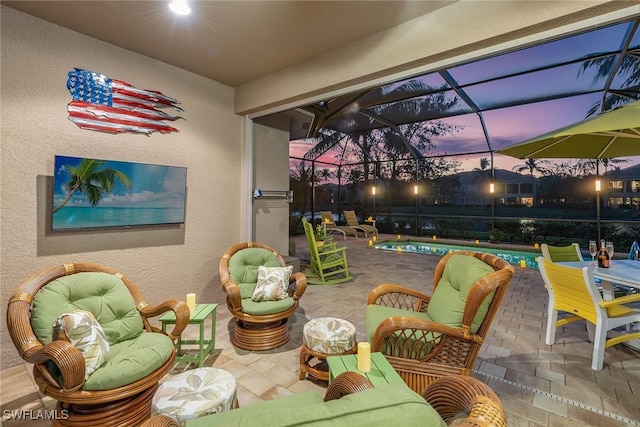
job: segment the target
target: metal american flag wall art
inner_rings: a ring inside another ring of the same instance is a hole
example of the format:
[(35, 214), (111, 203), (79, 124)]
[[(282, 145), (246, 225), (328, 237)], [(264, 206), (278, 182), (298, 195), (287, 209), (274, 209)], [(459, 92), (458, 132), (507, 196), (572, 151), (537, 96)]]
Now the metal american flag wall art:
[(167, 133), (179, 131), (175, 127), (169, 126), (166, 121), (172, 122), (183, 118), (179, 116), (173, 116), (161, 110), (167, 108), (180, 112), (185, 111), (178, 106), (179, 101), (156, 91), (139, 89), (125, 82), (110, 78), (102, 74), (82, 69), (76, 68), (68, 73), (67, 87), (71, 94), (73, 99), (68, 105), (69, 119), (80, 128), (111, 133), (140, 133), (148, 135), (154, 132)]

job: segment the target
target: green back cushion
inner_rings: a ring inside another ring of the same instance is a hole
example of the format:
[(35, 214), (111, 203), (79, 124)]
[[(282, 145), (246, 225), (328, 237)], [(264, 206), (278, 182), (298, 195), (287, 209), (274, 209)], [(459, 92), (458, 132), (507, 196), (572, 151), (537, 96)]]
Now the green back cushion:
[(236, 252), (229, 260), (229, 271), (231, 279), (239, 286), (241, 293), (243, 299), (252, 297), (258, 278), (258, 267), (262, 265), (268, 267), (277, 267), (281, 266), (277, 257), (269, 250), (262, 248), (247, 248)]
[(347, 395), (339, 399), (323, 403), (321, 398), (307, 398), (303, 401), (296, 395), (276, 399), (222, 413), (214, 414), (187, 421), (186, 427), (224, 426), (247, 427), (259, 426), (264, 427), (299, 426), (312, 427), (396, 425), (442, 427), (446, 426), (438, 414), (422, 397), (411, 390), (404, 384), (387, 384), (364, 391)]
[[(485, 276), (494, 272), (493, 268), (482, 261), (472, 256), (459, 254), (448, 259), (441, 278), (432, 296), (426, 311), (434, 321), (457, 328), (461, 327), (465, 305), (469, 292), (476, 281)], [(471, 332), (476, 333), (486, 314), (495, 291), (489, 294), (482, 303), (471, 325)]]
[(56, 279), (45, 286), (36, 294), (32, 307), (31, 320), (34, 332), (40, 341), (45, 344), (52, 341), (52, 326), (61, 314), (72, 312), (76, 310), (85, 310), (91, 312), (101, 326), (110, 345), (139, 336), (143, 330), (143, 323), (132, 296), (121, 279), (111, 274), (100, 272), (82, 272)]

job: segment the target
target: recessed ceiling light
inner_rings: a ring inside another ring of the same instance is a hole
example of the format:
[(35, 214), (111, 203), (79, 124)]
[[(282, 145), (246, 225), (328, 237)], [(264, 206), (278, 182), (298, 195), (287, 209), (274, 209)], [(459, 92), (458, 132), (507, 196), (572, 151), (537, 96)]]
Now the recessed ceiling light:
[(191, 9), (188, 4), (186, 0), (174, 0), (169, 4), (169, 8), (175, 13), (181, 15), (187, 15), (191, 13)]

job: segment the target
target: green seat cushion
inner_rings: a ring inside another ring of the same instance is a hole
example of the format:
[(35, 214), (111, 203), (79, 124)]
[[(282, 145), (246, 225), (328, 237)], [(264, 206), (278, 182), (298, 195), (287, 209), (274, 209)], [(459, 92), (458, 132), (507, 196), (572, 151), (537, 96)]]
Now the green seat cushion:
[(52, 341), (52, 326), (61, 314), (68, 313), (78, 310), (84, 310), (92, 313), (102, 328), (110, 345), (137, 337), (143, 330), (143, 323), (132, 296), (121, 279), (111, 274), (100, 272), (81, 272), (53, 280), (39, 291), (36, 295), (32, 306), (31, 321), (34, 332), (40, 341), (45, 344)]
[[(440, 334), (429, 332), (425, 333), (421, 331), (405, 334), (401, 331), (397, 331), (394, 337), (389, 337), (389, 342), (393, 343), (393, 349), (388, 348), (386, 340), (380, 349), (383, 354), (409, 358), (424, 358), (432, 351), (433, 347), (439, 340)], [(386, 318), (396, 316), (405, 316), (427, 320), (432, 320), (427, 313), (419, 312), (414, 312), (401, 309), (371, 304), (366, 307), (365, 316), (365, 331), (367, 339), (370, 343), (373, 343), (374, 334), (379, 324)]]
[(248, 314), (256, 316), (280, 313), (294, 306), (295, 301), (292, 297), (288, 297), (281, 300), (271, 301), (266, 301), (256, 302), (249, 297), (242, 299), (242, 311)]
[(152, 373), (165, 363), (170, 357), (174, 348), (173, 341), (164, 334), (150, 332), (141, 334), (137, 337), (111, 345), (109, 357), (106, 363), (91, 374), (83, 386), (83, 390), (108, 390), (132, 383)]
[(427, 313), (410, 311), (397, 308), (371, 304), (366, 306), (365, 313), (365, 331), (367, 340), (372, 344), (374, 334), (379, 324), (387, 318), (397, 316), (407, 316), (422, 319), (431, 320), (430, 316)]
[(229, 261), (229, 271), (231, 280), (239, 286), (241, 294), (241, 298), (251, 298), (255, 289), (258, 278), (258, 267), (262, 265), (268, 267), (280, 267), (281, 265), (278, 259), (273, 252), (263, 248), (247, 248), (238, 251), (232, 255)]
[(308, 426), (315, 427), (395, 425), (442, 427), (446, 426), (438, 414), (422, 397), (411, 390), (404, 384), (387, 384), (375, 388), (352, 394), (324, 403), (318, 395), (319, 402), (311, 402), (311, 398), (301, 404), (297, 403), (300, 395), (289, 396), (233, 410), (228, 412), (207, 416), (186, 422), (186, 427), (198, 427), (222, 425), (226, 426), (245, 427), (259, 426), (264, 427)]
[[(477, 280), (487, 275), (494, 273), (494, 269), (481, 260), (469, 255), (458, 254), (448, 259), (444, 269), (442, 277), (431, 297), (427, 310), (430, 317), (436, 322), (445, 324), (458, 329), (461, 325), (465, 306), (468, 294)], [(471, 326), (471, 332), (476, 334), (487, 312), (495, 291), (489, 294), (481, 304)]]

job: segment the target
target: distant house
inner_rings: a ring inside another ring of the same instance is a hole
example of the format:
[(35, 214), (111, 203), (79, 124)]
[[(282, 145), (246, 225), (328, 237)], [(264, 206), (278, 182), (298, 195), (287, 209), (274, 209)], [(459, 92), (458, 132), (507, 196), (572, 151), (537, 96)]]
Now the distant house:
[(628, 208), (636, 208), (640, 207), (640, 164), (621, 169), (612, 171), (605, 174), (603, 178), (608, 182), (607, 188), (608, 188), (607, 206), (615, 208), (621, 207)]
[[(533, 184), (530, 176), (501, 169), (495, 169), (493, 178), (494, 188), (493, 196), (497, 205), (524, 205), (531, 206), (533, 203), (533, 187), (538, 181), (534, 178)], [(487, 170), (479, 171), (460, 172), (458, 175), (460, 183), (460, 188), (455, 200), (455, 204), (460, 205), (487, 205), (491, 203), (490, 183), (492, 182), (491, 171)]]
[[(533, 206), (533, 186), (537, 184), (536, 178), (532, 181), (530, 176), (501, 169), (496, 169), (492, 180), (490, 169), (482, 171), (459, 172), (451, 177), (438, 178), (437, 182), (446, 178), (455, 178), (455, 184), (450, 185), (446, 200), (443, 200), (436, 195), (429, 195), (421, 198), (421, 204), (449, 204), (459, 206), (482, 206), (491, 204), (490, 183), (494, 182), (494, 189), (493, 196), (497, 205), (520, 205)], [(455, 190), (450, 189), (455, 186)]]

